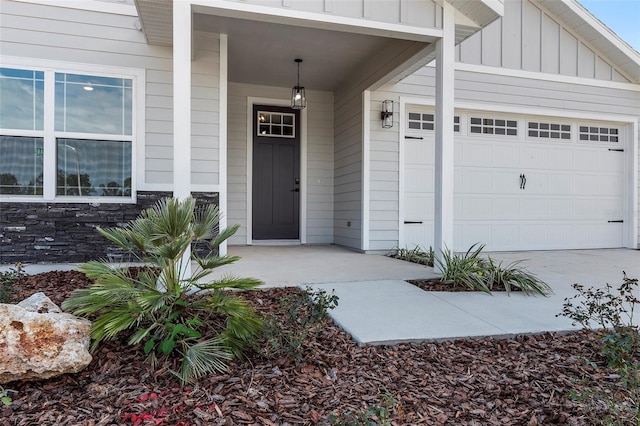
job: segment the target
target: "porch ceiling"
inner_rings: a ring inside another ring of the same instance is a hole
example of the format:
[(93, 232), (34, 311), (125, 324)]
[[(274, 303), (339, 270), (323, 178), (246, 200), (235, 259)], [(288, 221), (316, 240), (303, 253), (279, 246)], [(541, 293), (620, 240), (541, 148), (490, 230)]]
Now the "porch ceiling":
[[(308, 89), (334, 91), (356, 85), (364, 87), (375, 88), (388, 81), (398, 81), (434, 59), (434, 44), (439, 30), (424, 29), (417, 33), (385, 30), (364, 26), (354, 31), (335, 22), (309, 21), (292, 22), (274, 15), (254, 14), (248, 6), (243, 14), (224, 8), (224, 3), (217, 2), (218, 7), (194, 6), (193, 29), (197, 31), (228, 34), (228, 53), (229, 81), (283, 87), (293, 86), (296, 79), (296, 67), (292, 59), (303, 58), (300, 83)], [(147, 39), (150, 44), (172, 46), (172, 0), (134, 0)], [(459, 6), (467, 4), (469, 0), (448, 0), (453, 2), (463, 20), (456, 27), (456, 42), (460, 42), (497, 17), (499, 13), (488, 8), (485, 2), (496, 2), (501, 5), (501, 0), (483, 0), (474, 2), (480, 5), (472, 10), (465, 10)], [(484, 13), (478, 20), (478, 9)]]
[(372, 57), (382, 51), (403, 51), (416, 42), (411, 41), (296, 26), (231, 18), (212, 15), (194, 14), (194, 30), (228, 34), (228, 54), (229, 80), (235, 82), (285, 87), (292, 86), (296, 83), (296, 70), (295, 58), (302, 58), (300, 77), (300, 83), (308, 89), (333, 91), (344, 85), (352, 75)]

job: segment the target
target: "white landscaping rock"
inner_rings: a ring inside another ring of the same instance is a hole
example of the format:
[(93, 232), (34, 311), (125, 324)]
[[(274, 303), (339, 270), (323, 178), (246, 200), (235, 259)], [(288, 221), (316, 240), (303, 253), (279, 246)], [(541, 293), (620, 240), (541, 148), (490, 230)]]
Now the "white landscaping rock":
[(37, 293), (16, 305), (8, 304), (0, 304), (0, 384), (16, 380), (36, 380), (50, 378), (66, 373), (76, 373), (88, 366), (92, 359), (88, 350), (90, 342), (89, 332), (91, 327), (90, 321), (65, 313), (42, 293)]

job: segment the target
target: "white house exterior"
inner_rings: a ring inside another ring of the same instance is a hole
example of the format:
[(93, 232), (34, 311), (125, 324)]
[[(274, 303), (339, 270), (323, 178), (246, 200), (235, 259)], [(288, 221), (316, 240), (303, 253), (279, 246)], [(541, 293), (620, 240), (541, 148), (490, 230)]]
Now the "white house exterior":
[[(491, 250), (522, 250), (624, 247), (639, 248), (640, 55), (573, 0), (179, 0), (0, 0), (0, 264), (21, 261), (79, 261), (119, 254), (97, 242), (94, 226), (117, 226), (160, 197), (196, 195), (202, 202), (217, 202), (224, 214), (223, 224), (241, 224), (230, 244), (336, 244), (367, 252), (386, 252), (396, 247), (420, 245), (464, 250), (478, 241)], [(303, 110), (291, 110), (292, 86), (297, 84), (296, 58), (300, 58), (300, 85), (305, 86), (307, 105)], [(392, 128), (382, 127), (382, 102), (393, 101)]]

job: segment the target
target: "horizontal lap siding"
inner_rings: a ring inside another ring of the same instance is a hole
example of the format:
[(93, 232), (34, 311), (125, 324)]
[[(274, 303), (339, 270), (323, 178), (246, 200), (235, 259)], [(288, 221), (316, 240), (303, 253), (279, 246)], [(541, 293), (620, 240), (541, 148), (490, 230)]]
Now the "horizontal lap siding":
[(357, 249), (362, 249), (362, 169), (362, 112), (363, 108), (362, 99), (362, 93), (356, 93), (343, 98), (337, 99), (335, 106), (335, 130), (334, 137), (335, 141), (334, 154), (335, 203), (334, 212), (334, 243)]
[(544, 10), (527, 0), (506, 0), (504, 17), (497, 20), (456, 47), (456, 60), (463, 63), (501, 67), (512, 69), (597, 79), (599, 80), (625, 82), (629, 81), (605, 59), (596, 53), (587, 40), (580, 39), (578, 35)]
[[(333, 96), (329, 92), (307, 91), (307, 110), (307, 243), (313, 244), (324, 243), (331, 243), (333, 238)], [(248, 189), (247, 174), (247, 97), (278, 99), (288, 99), (291, 93), (290, 88), (269, 87), (236, 83), (229, 83), (228, 114), (228, 220), (230, 224), (240, 224), (240, 229), (230, 240), (230, 244), (245, 245), (247, 240), (247, 193)]]
[[(145, 138), (136, 142), (144, 144), (144, 159), (138, 161), (138, 167), (144, 167), (144, 182), (138, 182), (138, 189), (143, 190), (152, 185), (165, 184), (169, 190), (173, 177), (173, 129), (172, 48), (147, 45), (143, 32), (134, 29), (137, 17), (2, 0), (0, 4), (2, 27), (2, 36), (0, 40), (1, 55), (96, 65), (96, 72), (100, 72), (100, 65), (145, 70), (146, 79), (145, 96)], [(217, 35), (195, 33), (194, 38), (194, 61), (192, 65), (192, 179), (192, 184), (213, 185), (218, 183), (218, 135), (219, 62)]]

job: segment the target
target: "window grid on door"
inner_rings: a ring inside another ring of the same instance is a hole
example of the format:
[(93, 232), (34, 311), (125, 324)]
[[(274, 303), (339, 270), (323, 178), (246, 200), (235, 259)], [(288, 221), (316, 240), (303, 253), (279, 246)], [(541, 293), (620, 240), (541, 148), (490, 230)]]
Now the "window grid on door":
[(528, 124), (527, 133), (528, 137), (542, 139), (552, 139), (571, 140), (571, 125), (567, 124), (552, 123), (546, 122), (534, 122), (530, 121)]
[(292, 113), (288, 113), (265, 111), (257, 111), (257, 128), (258, 136), (274, 137), (291, 138), (295, 138), (295, 115)]
[(517, 120), (509, 120), (494, 118), (490, 118), (470, 117), (470, 133), (475, 134), (488, 134), (512, 136), (517, 136)]
[[(435, 115), (432, 113), (428, 113), (408, 112), (407, 127), (410, 130), (434, 130), (435, 126)], [(460, 116), (454, 116), (454, 132), (460, 132)]]
[(580, 125), (579, 130), (579, 141), (600, 142), (612, 142), (616, 143), (619, 142), (619, 129), (606, 127), (590, 126)]

